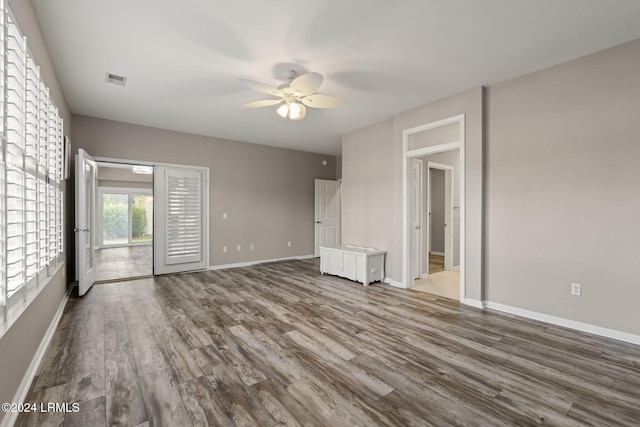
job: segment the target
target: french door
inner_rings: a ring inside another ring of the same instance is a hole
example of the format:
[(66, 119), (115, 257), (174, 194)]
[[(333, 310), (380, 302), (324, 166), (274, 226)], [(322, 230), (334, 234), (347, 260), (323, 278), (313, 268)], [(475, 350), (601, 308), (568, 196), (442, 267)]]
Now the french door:
[(154, 210), (155, 214), (154, 229), (154, 274), (162, 274), (205, 269), (209, 266), (208, 247), (209, 236), (208, 199), (208, 169), (198, 168), (188, 168), (175, 166), (155, 166), (154, 173)]
[(75, 231), (76, 243), (76, 279), (79, 284), (79, 296), (84, 295), (95, 282), (96, 259), (95, 230), (95, 214), (97, 179), (97, 166), (95, 160), (83, 150), (79, 149), (76, 158), (75, 205), (76, 215)]
[[(153, 223), (154, 249), (154, 274), (163, 274), (206, 269), (209, 264), (209, 224), (208, 169), (173, 166), (154, 166)], [(97, 236), (96, 231), (97, 185), (98, 169), (96, 162), (86, 151), (79, 149), (76, 158), (76, 223), (75, 227), (76, 243), (76, 279), (79, 284), (79, 294), (84, 295), (95, 282)]]

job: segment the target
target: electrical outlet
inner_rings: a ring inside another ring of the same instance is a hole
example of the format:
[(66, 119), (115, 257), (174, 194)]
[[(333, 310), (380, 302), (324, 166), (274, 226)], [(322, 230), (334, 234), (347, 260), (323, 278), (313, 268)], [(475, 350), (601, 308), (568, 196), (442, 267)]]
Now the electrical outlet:
[(572, 283), (571, 286), (571, 294), (575, 296), (581, 296), (581, 284), (576, 283)]
[(291, 247), (292, 245), (291, 241), (288, 241), (288, 247)]
[(249, 249), (250, 251), (254, 250), (254, 245), (252, 244), (250, 244)]
[(222, 216), (223, 220), (226, 220), (228, 217), (226, 211)]
[(226, 252), (224, 253), (228, 252), (228, 250), (227, 246), (224, 246), (223, 248), (223, 252)]
[(241, 245), (238, 244), (237, 247), (237, 251), (241, 251)]

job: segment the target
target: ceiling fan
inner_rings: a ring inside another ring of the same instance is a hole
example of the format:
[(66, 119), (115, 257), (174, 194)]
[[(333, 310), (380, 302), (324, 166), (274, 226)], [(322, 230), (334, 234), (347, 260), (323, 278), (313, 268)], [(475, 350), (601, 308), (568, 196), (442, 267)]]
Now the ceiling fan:
[(298, 76), (294, 70), (290, 70), (287, 75), (288, 85), (278, 88), (252, 80), (246, 79), (239, 79), (239, 81), (251, 88), (259, 91), (280, 98), (274, 99), (254, 101), (244, 105), (247, 108), (254, 108), (271, 106), (282, 104), (276, 111), (281, 117), (293, 120), (300, 120), (304, 118), (306, 114), (306, 107), (319, 108), (337, 108), (347, 104), (342, 99), (332, 96), (315, 93), (323, 82), (323, 76), (319, 73), (315, 72), (311, 72)]

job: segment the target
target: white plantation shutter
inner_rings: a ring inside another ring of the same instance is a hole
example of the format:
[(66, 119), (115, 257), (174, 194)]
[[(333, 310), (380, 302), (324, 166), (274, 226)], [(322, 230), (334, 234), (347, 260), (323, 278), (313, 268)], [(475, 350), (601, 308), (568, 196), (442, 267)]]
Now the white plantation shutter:
[(8, 299), (26, 286), (26, 227), (27, 223), (26, 206), (26, 169), (29, 164), (26, 160), (25, 125), (26, 104), (25, 99), (26, 71), (26, 40), (21, 35), (16, 25), (9, 21), (6, 30), (5, 75), (6, 87), (5, 104), (6, 160), (5, 171), (6, 187), (6, 226), (7, 238), (6, 247), (7, 288), (6, 290)]
[(39, 208), (38, 203), (39, 189), (38, 170), (39, 142), (38, 122), (39, 102), (38, 96), (39, 78), (39, 71), (32, 58), (27, 54), (26, 61), (25, 92), (25, 142), (26, 146), (25, 155), (25, 196), (25, 206), (26, 248), (25, 252), (26, 258), (26, 280), (29, 281), (39, 273), (39, 255), (38, 250), (39, 240)]
[(154, 250), (154, 273), (159, 274), (208, 268), (208, 184), (207, 180), (208, 170), (203, 169), (156, 166), (154, 174), (154, 212), (156, 216), (154, 220), (156, 244)]
[(171, 264), (199, 261), (202, 259), (202, 185), (202, 180), (199, 172), (185, 172), (166, 170), (166, 183), (168, 203), (166, 231), (167, 240), (166, 263)]
[[(49, 91), (42, 80), (39, 69), (29, 52), (26, 38), (22, 36), (6, 7), (6, 0), (0, 0), (0, 55), (0, 79), (3, 83), (0, 89), (0, 131), (0, 307), (7, 322), (9, 308), (16, 306), (17, 302), (27, 300), (30, 290), (37, 288), (58, 265), (58, 257), (62, 250), (62, 192), (60, 186), (62, 175), (62, 142), (63, 136), (62, 121), (49, 97)], [(15, 310), (18, 315), (24, 306)]]

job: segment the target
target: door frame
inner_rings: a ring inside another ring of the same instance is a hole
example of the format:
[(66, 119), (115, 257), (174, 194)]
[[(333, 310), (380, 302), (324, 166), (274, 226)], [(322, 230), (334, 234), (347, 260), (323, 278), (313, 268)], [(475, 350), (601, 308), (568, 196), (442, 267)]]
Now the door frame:
[(426, 247), (422, 246), (426, 253), (426, 258), (422, 255), (421, 259), (426, 259), (427, 264), (426, 271), (423, 271), (423, 277), (427, 277), (429, 273), (428, 267), (429, 261), (431, 238), (431, 223), (429, 214), (431, 211), (431, 169), (442, 170), (445, 172), (445, 224), (446, 226), (444, 235), (445, 239), (444, 243), (445, 271), (453, 270), (453, 231), (454, 187), (453, 166), (441, 164), (436, 162), (427, 161), (427, 167), (425, 172), (426, 178), (427, 210), (427, 216), (423, 218), (426, 222)]
[[(211, 188), (210, 177), (210, 168), (206, 167), (168, 163), (117, 158), (98, 156), (94, 157), (96, 162), (103, 162), (121, 164), (128, 164), (146, 166), (161, 166), (173, 168), (195, 169), (200, 170), (205, 170), (205, 178), (208, 190), (205, 195), (206, 196), (204, 221), (205, 223), (203, 228), (205, 236), (203, 245), (204, 257), (206, 259), (207, 269), (210, 264), (210, 196), (209, 192)], [(154, 236), (152, 244), (153, 245), (154, 261), (155, 259), (157, 229), (155, 217), (156, 213), (154, 207)], [(155, 268), (153, 264), (153, 275), (156, 275)], [(154, 172), (154, 181), (155, 179), (155, 170)], [(152, 193), (155, 200), (155, 194)]]
[[(409, 184), (410, 164), (411, 159), (448, 151), (459, 149), (460, 153), (460, 270), (460, 301), (464, 302), (466, 298), (465, 275), (466, 266), (465, 247), (466, 240), (465, 219), (465, 114), (462, 114), (403, 130), (402, 134), (403, 144), (403, 253), (402, 261), (403, 267), (402, 287), (409, 288), (414, 286), (414, 281), (411, 277), (411, 244), (409, 224), (410, 220), (410, 188)], [(446, 143), (409, 150), (409, 137), (414, 134), (448, 125), (458, 123), (460, 137), (458, 141)]]
[[(409, 231), (412, 235), (410, 242), (412, 249), (410, 253), (412, 262), (411, 271), (412, 278), (421, 278), (423, 271), (423, 263), (422, 250), (424, 242), (423, 237), (424, 231), (424, 211), (423, 207), (424, 195), (424, 161), (419, 158), (412, 158), (407, 161), (410, 163), (410, 172), (409, 190), (411, 193), (409, 203), (410, 229)], [(417, 170), (417, 179), (416, 176), (416, 168)]]

